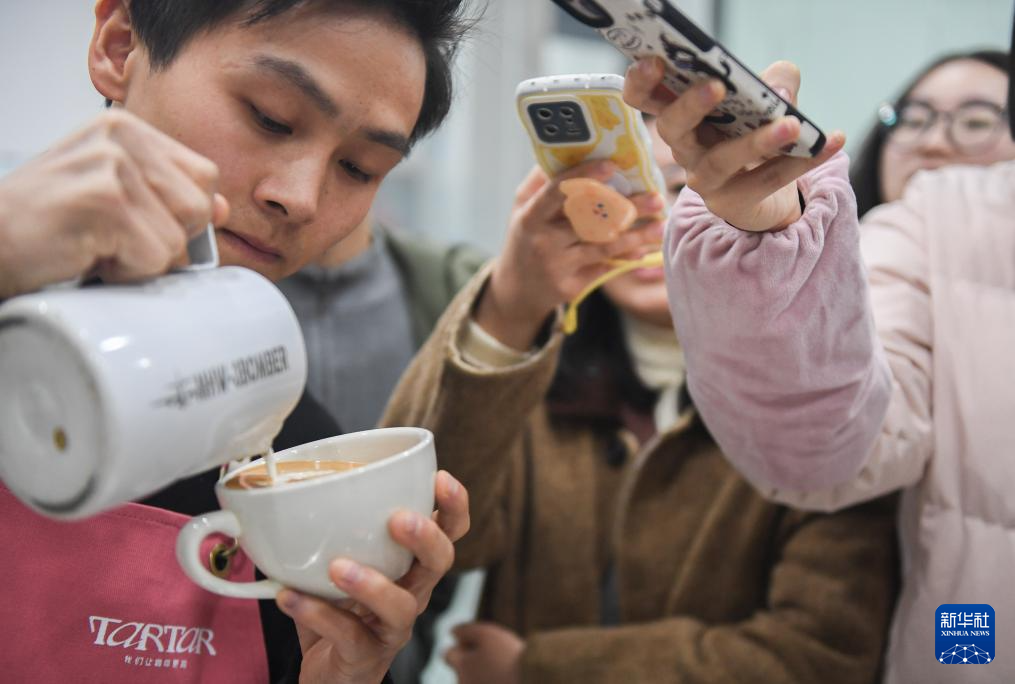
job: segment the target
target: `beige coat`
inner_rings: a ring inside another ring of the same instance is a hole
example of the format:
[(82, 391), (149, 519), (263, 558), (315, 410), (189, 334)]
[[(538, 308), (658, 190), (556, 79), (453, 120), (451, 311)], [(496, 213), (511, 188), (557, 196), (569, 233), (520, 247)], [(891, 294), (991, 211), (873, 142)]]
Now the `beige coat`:
[[(384, 423), (420, 425), (435, 431), (439, 463), (459, 478), (470, 491), (472, 531), (456, 545), (459, 568), (489, 567), (480, 616), (515, 629), (527, 639), (522, 664), (524, 682), (671, 682), (858, 683), (875, 681), (894, 596), (895, 546), (892, 503), (884, 500), (832, 515), (798, 513), (764, 500), (728, 465), (692, 410), (685, 412), (677, 424), (619, 467), (609, 466), (603, 456), (607, 434), (593, 422), (552, 418), (542, 402), (554, 372), (561, 339), (556, 335), (531, 361), (508, 369), (481, 372), (463, 362), (456, 343), (483, 279), (481, 275), (457, 298), (397, 388)], [(601, 628), (601, 581), (611, 560), (616, 570), (621, 626)]]

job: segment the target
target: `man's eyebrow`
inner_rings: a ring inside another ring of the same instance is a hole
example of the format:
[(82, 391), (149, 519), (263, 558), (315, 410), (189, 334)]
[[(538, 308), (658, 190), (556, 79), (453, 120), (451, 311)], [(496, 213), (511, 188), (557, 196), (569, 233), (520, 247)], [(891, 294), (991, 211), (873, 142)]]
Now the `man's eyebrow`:
[(339, 116), (339, 109), (335, 102), (328, 96), (309, 72), (296, 62), (266, 55), (258, 55), (253, 61), (258, 68), (275, 73), (303, 92), (321, 112), (331, 118)]
[(408, 155), (411, 145), (407, 137), (397, 132), (378, 129), (368, 129), (365, 134), (370, 141), (386, 146), (400, 153), (403, 157)]
[[(313, 77), (299, 63), (267, 55), (258, 55), (253, 62), (258, 68), (275, 73), (299, 89), (312, 101), (317, 108), (330, 118), (336, 118), (340, 112), (338, 105), (328, 96)], [(403, 156), (407, 156), (411, 148), (411, 144), (406, 136), (398, 132), (379, 129), (369, 129), (366, 133), (367, 139), (395, 150)]]

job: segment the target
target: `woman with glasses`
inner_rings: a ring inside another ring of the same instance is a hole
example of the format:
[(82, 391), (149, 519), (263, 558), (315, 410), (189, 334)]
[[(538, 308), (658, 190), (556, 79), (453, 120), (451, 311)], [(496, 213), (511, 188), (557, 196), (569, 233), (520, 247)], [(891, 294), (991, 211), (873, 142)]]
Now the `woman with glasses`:
[(895, 103), (882, 105), (877, 112), (878, 122), (865, 139), (851, 169), (850, 179), (856, 193), (859, 217), (879, 204), (899, 200), (909, 180), (916, 171), (939, 168), (951, 164), (986, 165), (1015, 158), (1015, 142), (1008, 131), (1006, 99), (1008, 84), (1007, 68), (1009, 56), (1005, 52), (989, 50), (954, 54), (938, 59), (916, 76)]

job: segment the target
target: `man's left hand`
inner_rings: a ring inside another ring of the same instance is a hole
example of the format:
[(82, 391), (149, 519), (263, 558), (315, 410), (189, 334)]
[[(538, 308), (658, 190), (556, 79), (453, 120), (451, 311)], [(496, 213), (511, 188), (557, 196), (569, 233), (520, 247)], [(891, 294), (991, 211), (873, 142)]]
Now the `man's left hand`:
[(330, 579), (351, 598), (336, 604), (285, 588), (276, 599), (280, 609), (295, 621), (303, 655), (300, 679), (301, 684), (321, 682), (362, 684), (381, 681), (398, 651), (409, 641), (416, 618), (427, 607), (434, 585), (451, 568), (454, 556), (453, 542), (464, 536), (469, 527), (468, 497), (464, 487), (446, 472), (440, 471), (436, 484), (437, 510), (430, 519), (408, 511), (397, 512), (389, 521), (389, 531), (393, 539), (413, 552), (415, 560), (408, 573), (396, 582), (369, 568), (345, 559), (336, 559), (329, 566)]

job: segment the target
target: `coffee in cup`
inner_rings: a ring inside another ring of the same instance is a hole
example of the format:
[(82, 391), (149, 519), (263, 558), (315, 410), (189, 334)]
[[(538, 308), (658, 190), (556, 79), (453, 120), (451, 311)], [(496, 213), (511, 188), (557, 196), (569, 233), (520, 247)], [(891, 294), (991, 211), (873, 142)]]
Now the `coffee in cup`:
[(365, 465), (357, 462), (340, 460), (290, 460), (278, 462), (275, 466), (275, 474), (273, 478), (267, 463), (245, 469), (226, 479), (223, 485), (229, 489), (259, 489), (274, 486), (281, 486), (305, 481), (325, 476), (344, 472)]

